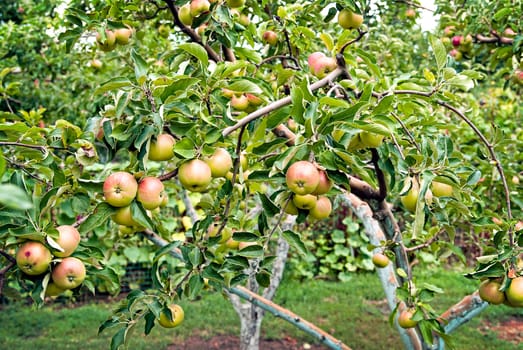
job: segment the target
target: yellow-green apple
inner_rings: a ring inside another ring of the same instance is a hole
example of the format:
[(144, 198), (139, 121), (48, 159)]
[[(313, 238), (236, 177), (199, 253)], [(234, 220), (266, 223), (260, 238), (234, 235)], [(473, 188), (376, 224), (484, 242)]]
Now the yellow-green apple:
[(259, 105), (263, 104), (263, 99), (255, 95), (250, 93), (246, 93), (245, 96), (246, 96), (248, 101), (249, 101), (249, 105), (254, 106), (261, 106)]
[(120, 171), (113, 173), (106, 178), (103, 185), (103, 189), (105, 200), (107, 203), (115, 207), (121, 207), (128, 206), (134, 199), (136, 195), (138, 187), (138, 183), (133, 175), (127, 172)]
[[(217, 242), (220, 244), (226, 243), (232, 236), (232, 232), (230, 228), (225, 227), (222, 231), (220, 235), (221, 239)], [(209, 237), (214, 237), (218, 234), (220, 225), (218, 223), (214, 223), (209, 226), (207, 233), (208, 232)]]
[(183, 309), (180, 305), (176, 304), (172, 304), (168, 306), (171, 314), (169, 315), (166, 310), (162, 310), (158, 319), (158, 323), (165, 328), (172, 328), (176, 327), (182, 323), (184, 319), (184, 313)]
[(210, 167), (204, 161), (197, 159), (193, 159), (182, 164), (179, 168), (178, 173), (179, 179), (183, 187), (190, 191), (197, 192), (202, 192), (206, 190), (212, 179), (212, 173)]
[(406, 309), (402, 311), (401, 311), (398, 317), (398, 322), (399, 326), (406, 329), (407, 328), (412, 328), (416, 326), (418, 322), (412, 319), (414, 315), (415, 311), (416, 310), (410, 309)]
[(49, 249), (41, 243), (36, 241), (27, 241), (20, 246), (16, 254), (16, 262), (21, 271), (28, 275), (39, 275), (47, 271), (52, 259), (52, 255)]
[(500, 292), (501, 284), (499, 281), (487, 279), (480, 284), (479, 291), (479, 295), (481, 299), (491, 304), (497, 305), (502, 304), (505, 300), (505, 293), (501, 291)]
[(66, 257), (52, 269), (52, 280), (57, 287), (63, 289), (72, 289), (78, 287), (84, 280), (86, 276), (86, 269), (84, 263), (80, 259), (73, 257)]
[(338, 22), (341, 27), (345, 29), (358, 29), (361, 25), (363, 22), (363, 16), (352, 11), (348, 9), (344, 9), (339, 12), (338, 17)]
[(432, 193), (437, 197), (441, 197), (445, 196), (448, 197), (452, 195), (453, 191), (453, 187), (450, 185), (443, 183), (435, 181), (432, 181), (431, 186)]
[(99, 33), (96, 34), (96, 39), (97, 43), (101, 50), (106, 52), (111, 51), (115, 48), (116, 44), (116, 37), (114, 32), (110, 30), (105, 30), (105, 38)]
[(61, 225), (56, 228), (59, 232), (59, 236), (56, 241), (60, 247), (65, 250), (63, 252), (59, 251), (55, 251), (53, 254), (57, 257), (66, 257), (71, 255), (75, 251), (79, 244), (81, 238), (78, 230), (74, 226), (68, 225)]
[(164, 191), (164, 186), (161, 180), (156, 177), (149, 176), (142, 179), (139, 183), (136, 197), (138, 202), (140, 202), (145, 209), (152, 210), (157, 208), (161, 205), (163, 201)]
[(457, 61), (461, 61), (463, 57), (463, 55), (460, 51), (456, 49), (452, 49), (449, 53), (449, 55), (455, 59)]
[(255, 242), (247, 242), (241, 241), (243, 242), (239, 242), (238, 246), (238, 250), (241, 250), (249, 246), (252, 246), (259, 245)]
[(222, 91), (222, 95), (227, 98), (229, 98), (229, 99), (233, 97), (235, 93), (233, 92), (235, 91), (226, 88), (222, 88), (221, 91)]
[(315, 165), (310, 162), (306, 161), (297, 161), (290, 166), (287, 170), (286, 175), (286, 183), (289, 189), (296, 194), (303, 195), (312, 193), (318, 186), (320, 179), (320, 175), (318, 169)]
[(510, 283), (509, 287), (505, 291), (506, 298), (510, 305), (517, 307), (523, 307), (523, 276), (518, 276), (520, 277), (513, 278)]
[(277, 33), (271, 30), (266, 30), (262, 35), (262, 41), (272, 46), (276, 45), (278, 42), (278, 37)]
[(380, 146), (383, 142), (384, 136), (382, 135), (366, 131), (362, 131), (360, 134), (360, 141), (363, 146), (367, 148), (376, 148)]
[(230, 249), (235, 250), (239, 248), (239, 246), (240, 242), (235, 240), (231, 237), (225, 242), (225, 246)]
[(116, 43), (121, 45), (125, 45), (128, 44), (130, 39), (132, 35), (132, 30), (129, 28), (119, 28), (114, 31)]
[(60, 288), (56, 286), (56, 284), (52, 282), (49, 282), (46, 289), (45, 294), (45, 296), (52, 297), (57, 296), (65, 291), (65, 289)]
[(191, 26), (193, 22), (193, 17), (191, 14), (191, 5), (190, 3), (186, 3), (186, 4), (180, 7), (179, 9), (179, 13), (178, 13), (180, 21), (185, 25), (187, 26)]
[(375, 253), (372, 257), (372, 261), (375, 266), (381, 268), (387, 267), (389, 263), (389, 259), (385, 254), (381, 253)]
[(319, 177), (320, 179), (318, 185), (314, 191), (313, 190), (312, 194), (317, 195), (321, 195), (326, 193), (330, 190), (332, 186), (332, 182), (331, 181), (328, 177), (327, 172), (324, 170), (319, 170)]
[(316, 206), (317, 202), (317, 196), (310, 194), (298, 195), (300, 194), (295, 194), (293, 197), (293, 203), (297, 208), (306, 210), (310, 210), (314, 208)]
[(444, 28), (444, 35), (447, 37), (449, 37), (453, 35), (455, 31), (455, 26), (448, 26)]
[(414, 177), (411, 181), (411, 187), (407, 193), (403, 197), (402, 195), (400, 199), (405, 208), (411, 212), (415, 212), (416, 211), (417, 203), (419, 195), (419, 184), (415, 178)]
[(246, 110), (249, 106), (249, 101), (246, 96), (242, 94), (243, 95), (236, 96), (238, 95), (233, 95), (231, 99), (231, 107), (237, 110), (242, 111)]
[(323, 196), (319, 196), (317, 199), (315, 206), (309, 210), (309, 216), (317, 220), (321, 220), (327, 218), (330, 214), (332, 210), (332, 206), (331, 202), (328, 197)]
[(158, 32), (161, 37), (166, 38), (169, 36), (171, 30), (169, 26), (164, 24), (161, 24), (158, 28)]
[(287, 214), (294, 215), (298, 215), (299, 213), (298, 209), (294, 204), (292, 200), (288, 201), (284, 210)]
[(230, 170), (232, 169), (233, 165), (233, 161), (231, 156), (227, 150), (223, 148), (216, 148), (214, 152), (210, 157), (206, 159), (206, 163), (210, 166), (212, 177), (225, 177)]
[(174, 156), (174, 152), (173, 148), (175, 144), (175, 140), (173, 136), (169, 134), (164, 133), (157, 136), (155, 140), (151, 140), (148, 158), (154, 161), (164, 161), (172, 159)]
[(197, 17), (201, 14), (208, 12), (210, 8), (210, 4), (208, 0), (191, 0), (190, 7), (190, 13), (193, 17)]
[(245, 0), (227, 0), (227, 5), (232, 8), (236, 8), (244, 6), (245, 2)]
[(137, 222), (132, 218), (131, 209), (131, 205), (123, 207), (117, 208), (117, 209), (111, 217), (112, 220), (117, 224), (131, 227), (137, 225)]
[(95, 69), (101, 69), (103, 65), (102, 61), (101, 61), (97, 59), (94, 59), (90, 61), (90, 67), (94, 68)]

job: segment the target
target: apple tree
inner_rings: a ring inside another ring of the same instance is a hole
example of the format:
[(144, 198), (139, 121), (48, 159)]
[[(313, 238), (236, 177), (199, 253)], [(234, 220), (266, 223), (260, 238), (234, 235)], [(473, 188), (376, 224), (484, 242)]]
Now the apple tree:
[[(432, 34), (420, 30), (418, 18), (424, 9), (414, 1), (253, 1), (249, 0), (79, 1), (44, 1), (37, 5), (21, 0), (1, 11), (0, 74), (0, 212), (1, 291), (30, 293), (36, 303), (71, 289), (118, 291), (120, 256), (136, 250), (152, 263), (153, 291), (132, 290), (121, 307), (99, 330), (116, 329), (111, 348), (118, 348), (141, 319), (147, 335), (154, 326), (181, 327), (190, 310), (182, 310), (176, 301), (197, 296), (206, 288), (227, 294), (242, 320), (241, 349), (257, 349), (263, 313), (271, 312), (295, 324), (332, 348), (342, 349), (348, 346), (271, 301), (281, 280), (288, 250), (305, 251), (298, 224), (326, 219), (343, 203), (361, 220), (391, 311), (390, 319), (409, 350), (449, 344), (449, 333), (491, 303), (523, 307), (523, 278), (520, 264), (523, 194), (517, 189), (521, 175), (522, 111), (522, 10), (504, 2), (436, 1), (439, 24)], [(467, 276), (478, 279), (479, 293), (466, 297), (442, 315), (429, 304), (435, 293), (445, 292), (437, 286), (417, 283), (412, 260), (438, 261), (451, 255), (463, 258), (463, 251), (455, 244), (456, 236), (485, 237), (477, 265)]]

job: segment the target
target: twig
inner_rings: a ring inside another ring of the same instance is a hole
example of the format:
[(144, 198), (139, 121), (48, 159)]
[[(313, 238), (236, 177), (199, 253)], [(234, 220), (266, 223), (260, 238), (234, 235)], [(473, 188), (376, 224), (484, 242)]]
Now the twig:
[(376, 199), (381, 202), (382, 201), (387, 197), (387, 187), (385, 177), (383, 172), (379, 166), (379, 155), (378, 151), (374, 148), (369, 149), (371, 150), (372, 156), (371, 161), (374, 167), (375, 173), (378, 181), (379, 191), (379, 198)]
[(2, 294), (5, 281), (5, 274), (12, 268), (16, 265), (16, 259), (7, 253), (2, 250), (0, 250), (0, 255), (4, 256), (8, 261), (8, 264), (0, 270), (0, 297)]
[(405, 251), (407, 252), (411, 252), (425, 248), (429, 246), (435, 241), (438, 239), (438, 235), (442, 233), (443, 231), (442, 229), (435, 234), (430, 239), (423, 243), (412, 247), (405, 247)]
[(46, 154), (47, 154), (48, 150), (47, 150), (46, 146), (38, 145), (27, 144), (16, 142), (14, 142), (0, 141), (0, 146), (13, 146), (29, 148), (36, 149), (40, 151), (41, 153)]
[(512, 38), (507, 37), (499, 36), (496, 32), (492, 31), (493, 36), (485, 36), (480, 34), (476, 34), (475, 36), (476, 42), (481, 43), (495, 43), (505, 45), (511, 45), (514, 43), (514, 39)]
[(295, 57), (286, 55), (276, 55), (263, 59), (260, 63), (256, 64), (257, 69), (266, 63), (267, 63), (273, 60), (279, 59), (283, 61), (281, 62), (286, 62), (287, 60), (291, 60), (296, 65), (294, 66), (288, 66), (284, 67), (287, 68), (295, 70), (300, 70), (299, 62), (298, 61)]
[(358, 37), (344, 44), (341, 48), (339, 52), (341, 54), (343, 54), (345, 49), (349, 46), (361, 40), (366, 33), (367, 35), (367, 32), (360, 29), (358, 29)]
[[(290, 96), (287, 96), (253, 112), (249, 114), (239, 121), (234, 125), (226, 128), (222, 131), (222, 135), (225, 137), (229, 135), (234, 131), (248, 124), (252, 121), (263, 116), (268, 114), (293, 102)], [(326, 85), (331, 81), (335, 79), (339, 76), (343, 74), (346, 70), (338, 68), (322, 79), (310, 85), (309, 88), (312, 91), (316, 90)]]

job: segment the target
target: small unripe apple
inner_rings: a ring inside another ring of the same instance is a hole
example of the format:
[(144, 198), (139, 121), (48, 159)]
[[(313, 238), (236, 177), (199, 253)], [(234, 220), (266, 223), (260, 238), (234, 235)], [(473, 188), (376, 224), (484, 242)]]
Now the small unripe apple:
[(375, 266), (381, 268), (387, 267), (390, 261), (388, 257), (385, 254), (381, 253), (377, 253), (372, 256), (372, 261)]
[(180, 7), (179, 10), (178, 15), (180, 20), (183, 24), (187, 26), (191, 26), (193, 22), (193, 17), (191, 14), (191, 5), (190, 3), (186, 3), (186, 4)]
[(448, 26), (444, 28), (444, 35), (447, 37), (449, 37), (453, 35), (455, 31), (455, 26)]
[(190, 4), (190, 13), (192, 17), (198, 17), (200, 14), (208, 12), (210, 9), (210, 4), (208, 0), (192, 0)]
[(416, 10), (415, 10), (412, 8), (408, 8), (405, 12), (405, 16), (408, 18), (415, 18), (417, 14)]
[(407, 210), (411, 212), (415, 212), (416, 211), (417, 203), (419, 195), (419, 185), (416, 179), (412, 179), (411, 187), (407, 194), (401, 197), (400, 199), (402, 203)]
[(344, 9), (339, 12), (338, 17), (338, 22), (342, 28), (347, 29), (358, 29), (361, 25), (363, 22), (363, 16), (359, 14), (355, 13), (348, 9)]
[(232, 107), (237, 110), (242, 111), (246, 110), (249, 106), (249, 102), (248, 98), (244, 95), (240, 95), (240, 96), (233, 95), (231, 99), (231, 107)]
[(405, 328), (412, 328), (416, 326), (418, 322), (412, 319), (415, 312), (415, 310), (410, 309), (406, 309), (401, 312), (398, 317), (398, 323), (400, 327)]
[(162, 24), (158, 27), (158, 33), (161, 37), (166, 38), (168, 37), (171, 31), (170, 27), (168, 25)]
[(172, 328), (176, 327), (182, 323), (184, 319), (184, 312), (181, 306), (176, 304), (172, 304), (168, 306), (171, 313), (171, 318), (167, 313), (162, 311), (158, 320), (158, 322), (162, 327), (167, 328)]
[(129, 28), (119, 28), (114, 31), (116, 42), (117, 44), (124, 45), (128, 44), (131, 36), (132, 36), (132, 30)]
[(101, 50), (106, 52), (111, 51), (115, 48), (116, 44), (116, 37), (114, 32), (110, 30), (105, 30), (105, 40), (100, 33), (96, 33), (96, 40)]
[(90, 67), (91, 67), (97, 70), (102, 68), (103, 64), (102, 61), (101, 61), (97, 59), (94, 59), (90, 61)]
[(450, 56), (454, 58), (457, 61), (461, 61), (463, 57), (463, 55), (459, 50), (455, 49), (454, 49), (449, 52)]
[(264, 32), (262, 36), (262, 40), (266, 43), (272, 46), (276, 45), (278, 42), (278, 35), (274, 31), (268, 30)]

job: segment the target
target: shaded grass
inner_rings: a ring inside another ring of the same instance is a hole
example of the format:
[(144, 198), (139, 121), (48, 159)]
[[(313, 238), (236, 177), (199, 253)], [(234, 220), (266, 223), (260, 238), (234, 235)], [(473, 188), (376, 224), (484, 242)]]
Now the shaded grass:
[[(403, 349), (397, 332), (388, 325), (388, 308), (376, 274), (356, 274), (349, 282), (303, 281), (284, 281), (278, 291), (275, 302), (289, 309), (340, 339), (354, 349)], [(0, 349), (36, 350), (85, 349), (108, 349), (111, 338), (116, 329), (109, 329), (98, 335), (98, 327), (109, 315), (115, 304), (91, 304), (72, 309), (55, 304), (46, 306), (39, 310), (24, 306), (12, 305), (5, 308), (0, 312)], [(168, 345), (195, 335), (205, 338), (223, 334), (239, 335), (239, 319), (227, 300), (220, 293), (210, 293), (198, 301), (182, 301), (186, 316), (183, 326), (172, 330), (155, 327), (147, 338), (143, 333), (143, 323), (136, 328), (127, 346), (131, 349), (165, 349)], [(492, 306), (468, 324), (461, 327), (453, 335), (457, 349), (523, 349), (523, 345), (517, 345), (497, 339), (496, 333), (486, 330), (480, 332), (487, 320), (494, 323), (516, 316), (523, 317), (523, 310), (499, 306)], [(418, 277), (417, 284), (425, 282), (437, 285), (445, 290), (447, 294), (437, 295), (431, 304), (439, 313), (477, 288), (477, 282), (464, 279), (460, 273), (441, 270), (435, 270)], [(283, 320), (267, 314), (263, 322), (263, 337), (273, 339), (289, 336), (304, 342), (315, 343), (314, 339)]]

